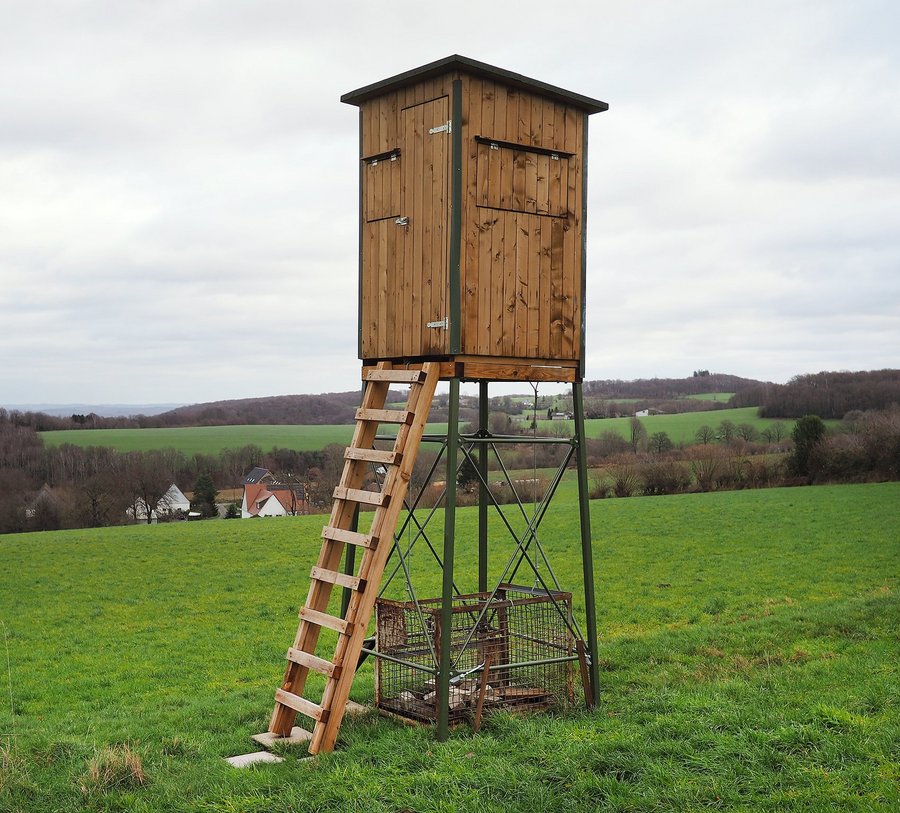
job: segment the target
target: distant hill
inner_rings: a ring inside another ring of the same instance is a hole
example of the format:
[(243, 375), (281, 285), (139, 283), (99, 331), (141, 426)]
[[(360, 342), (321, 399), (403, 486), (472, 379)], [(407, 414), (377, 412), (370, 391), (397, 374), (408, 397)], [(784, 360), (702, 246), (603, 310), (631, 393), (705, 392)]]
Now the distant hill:
[[(194, 426), (260, 424), (296, 424), (305, 425), (353, 423), (360, 400), (360, 389), (346, 392), (328, 393), (317, 395), (289, 395), (217, 401), (180, 407), (156, 416), (146, 425), (163, 426)], [(405, 397), (397, 392), (397, 400)], [(393, 392), (388, 399), (392, 400)]]
[(774, 418), (798, 418), (811, 413), (825, 419), (841, 419), (850, 411), (880, 410), (900, 404), (900, 369), (885, 369), (873, 371), (857, 371), (824, 372), (797, 376), (784, 385), (772, 384), (747, 389), (736, 394), (732, 402), (733, 406), (760, 406), (760, 416)]
[[(229, 401), (212, 401), (208, 403), (181, 407), (141, 422), (141, 426), (230, 426), (244, 424), (297, 424), (304, 425), (352, 423), (356, 420), (356, 411), (359, 406), (360, 390), (351, 390), (347, 392), (327, 392), (320, 395), (271, 395), (260, 398), (245, 398)], [(392, 390), (388, 395), (388, 402), (405, 400), (407, 394)]]
[(57, 417), (68, 417), (74, 414), (83, 415), (96, 415), (104, 418), (140, 416), (154, 416), (184, 406), (180, 403), (148, 404), (85, 404), (81, 403), (59, 404), (4, 404), (0, 405), (9, 411), (14, 411), (26, 413), (37, 413)]
[(765, 382), (732, 375), (702, 371), (698, 374), (684, 378), (662, 378), (626, 380), (593, 380), (584, 382), (584, 392), (586, 396), (610, 400), (623, 399), (653, 399), (670, 400), (703, 393), (716, 392), (728, 392), (739, 393), (744, 390), (764, 388), (769, 385)]

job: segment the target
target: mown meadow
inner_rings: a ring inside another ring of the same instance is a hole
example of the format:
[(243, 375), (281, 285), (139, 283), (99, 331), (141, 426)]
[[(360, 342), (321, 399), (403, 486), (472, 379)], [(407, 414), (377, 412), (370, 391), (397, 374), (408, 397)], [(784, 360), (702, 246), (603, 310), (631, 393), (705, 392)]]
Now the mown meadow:
[[(277, 447), (306, 451), (321, 449), (332, 443), (346, 445), (351, 440), (353, 425), (238, 425), (170, 428), (145, 428), (62, 430), (42, 432), (41, 436), (46, 444), (56, 446), (66, 443), (81, 446), (111, 446), (122, 452), (174, 448), (188, 455), (197, 453), (216, 454), (225, 449), (236, 449), (251, 444), (266, 450)], [(748, 423), (759, 431), (777, 422), (773, 419), (758, 418), (755, 407), (651, 416), (640, 419), (649, 434), (665, 431), (676, 445), (694, 443), (697, 430), (705, 424), (715, 429), (725, 419), (737, 424)], [(616, 432), (626, 439), (630, 434), (630, 418), (587, 419), (587, 437), (599, 437), (602, 432)], [(556, 421), (538, 420), (538, 432), (546, 434), (561, 430), (573, 432), (572, 421)], [(427, 431), (446, 434), (447, 423), (429, 423)]]
[[(319, 542), (322, 517), (141, 526), (0, 536), (0, 624), (6, 661), (0, 694), (0, 811), (19, 811), (423, 811), (896, 810), (899, 804), (898, 628), (900, 624), (900, 483), (738, 491), (592, 502), (603, 690), (598, 710), (570, 709), (528, 717), (494, 714), (476, 737), (465, 725), (440, 745), (426, 728), (405, 727), (371, 713), (345, 723), (337, 752), (306, 762), (296, 750), (281, 764), (236, 771), (221, 758), (254, 749), (249, 737), (265, 728)], [(575, 588), (581, 583), (574, 496), (566, 490), (548, 516), (542, 535), (562, 584)], [(475, 582), (475, 509), (458, 511), (457, 573), (463, 590)], [(439, 574), (418, 559), (420, 595), (438, 595)], [(351, 695), (363, 704), (372, 697), (372, 666), (364, 665)], [(509, 547), (497, 539), (492, 548), (495, 572)]]

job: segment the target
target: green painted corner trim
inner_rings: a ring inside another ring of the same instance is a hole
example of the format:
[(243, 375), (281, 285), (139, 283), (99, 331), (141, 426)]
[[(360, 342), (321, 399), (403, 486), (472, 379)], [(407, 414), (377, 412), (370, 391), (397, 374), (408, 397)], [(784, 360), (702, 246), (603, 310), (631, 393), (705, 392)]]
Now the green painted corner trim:
[(462, 210), (462, 80), (454, 79), (452, 85), (451, 136), (451, 198), (450, 203), (451, 211), (449, 257), (449, 305), (450, 353), (459, 353), (461, 348), (461, 272)]
[[(358, 236), (358, 336), (357, 340), (358, 348), (358, 357), (361, 361), (363, 357), (362, 339), (363, 335), (363, 236), (364, 210), (364, 192), (363, 187), (365, 170), (364, 163), (360, 160), (359, 168)], [(363, 114), (360, 108), (359, 117), (359, 155), (362, 156), (363, 150)]]
[(583, 117), (582, 183), (581, 242), (581, 308), (581, 326), (579, 372), (579, 377), (583, 380), (586, 373), (586, 311), (587, 289), (587, 225), (588, 203), (588, 145), (589, 117), (586, 113)]

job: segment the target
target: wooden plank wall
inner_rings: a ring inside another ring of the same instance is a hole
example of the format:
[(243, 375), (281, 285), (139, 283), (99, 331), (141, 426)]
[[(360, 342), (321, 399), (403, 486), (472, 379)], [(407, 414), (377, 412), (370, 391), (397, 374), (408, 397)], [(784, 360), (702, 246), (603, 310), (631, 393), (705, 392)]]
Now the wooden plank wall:
[[(461, 354), (509, 359), (578, 360), (581, 344), (582, 171), (585, 117), (580, 110), (472, 75), (462, 75), (463, 98), (462, 241), (460, 256), (461, 314)], [(361, 104), (361, 159), (401, 149), (395, 166), (368, 169), (364, 163), (362, 243), (362, 358), (371, 359), (446, 355), (449, 351), (449, 331), (427, 329), (425, 323), (449, 316), (447, 297), (450, 229), (449, 172), (428, 177), (416, 188), (407, 188), (408, 172), (417, 161), (426, 173), (431, 162), (449, 161), (450, 135), (437, 136), (444, 152), (422, 155), (421, 128), (427, 126), (417, 105), (445, 97), (448, 119), (453, 75), (447, 74)], [(474, 140), (476, 136), (570, 153), (558, 162), (545, 155), (504, 148), (494, 151)], [(410, 231), (396, 225), (393, 208), (424, 227)], [(430, 200), (421, 190), (434, 189)]]
[[(464, 179), (462, 269), (462, 352), (468, 354), (554, 360), (578, 360), (581, 341), (581, 267), (583, 116), (580, 110), (478, 77), (465, 76), (463, 86), (463, 121)], [(572, 153), (572, 157), (558, 162), (545, 155), (504, 149), (486, 151), (486, 146), (475, 141), (475, 136)], [(496, 209), (478, 204), (495, 203)]]
[[(427, 130), (440, 122), (425, 121), (429, 115), (449, 118), (452, 75), (407, 87), (361, 104), (361, 144), (363, 165), (362, 284), (361, 298), (362, 352), (363, 359), (410, 357), (447, 354), (449, 347), (449, 331), (425, 328), (426, 323), (448, 317), (449, 209), (449, 176), (450, 134), (428, 135)], [(399, 160), (386, 172), (369, 171), (364, 159), (391, 151), (400, 148)], [(399, 227), (393, 217), (369, 221), (366, 212), (384, 213), (391, 207), (398, 208), (397, 216), (407, 216), (416, 228)], [(421, 193), (426, 187), (434, 191), (430, 197)], [(443, 99), (431, 106), (425, 103)]]

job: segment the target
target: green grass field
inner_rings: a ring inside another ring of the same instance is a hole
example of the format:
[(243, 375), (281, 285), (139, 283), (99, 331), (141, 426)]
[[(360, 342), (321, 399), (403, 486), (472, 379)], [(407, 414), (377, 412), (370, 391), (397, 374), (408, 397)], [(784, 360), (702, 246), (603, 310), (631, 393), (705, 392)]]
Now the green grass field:
[(683, 397), (692, 400), (696, 400), (720, 402), (726, 403), (736, 394), (732, 392), (708, 392), (706, 393), (701, 393), (688, 395)]
[[(174, 448), (188, 455), (196, 453), (215, 454), (225, 449), (254, 444), (267, 451), (276, 446), (306, 451), (320, 449), (331, 443), (348, 444), (353, 432), (353, 425), (241, 425), (232, 426), (135, 429), (100, 429), (52, 431), (40, 433), (46, 444), (56, 446), (67, 443), (82, 446), (110, 446), (122, 451)], [(760, 430), (777, 421), (757, 417), (755, 407), (721, 410), (653, 416), (641, 419), (649, 434), (666, 431), (674, 443), (693, 443), (696, 430), (704, 423), (714, 428), (727, 419), (737, 424), (748, 423)], [(586, 431), (589, 437), (598, 437), (602, 432), (615, 431), (627, 438), (630, 433), (629, 418), (586, 420)], [(562, 430), (573, 432), (572, 421), (544, 421), (538, 421), (538, 432), (549, 433)], [(446, 423), (428, 424), (428, 432), (446, 432)]]
[[(229, 768), (221, 758), (253, 749), (248, 736), (265, 728), (319, 540), (322, 517), (130, 527), (0, 537), (0, 627), (9, 664), (0, 677), (0, 811), (57, 811), (266, 811), (436, 811), (674, 811), (707, 809), (753, 811), (898, 810), (898, 651), (900, 535), (900, 483), (605, 500), (592, 503), (598, 595), (603, 693), (596, 713), (574, 710), (528, 717), (491, 716), (477, 737), (464, 725), (439, 745), (427, 729), (406, 727), (370, 714), (344, 724), (338, 751), (311, 761), (293, 760), (242, 771)], [(572, 498), (564, 495), (548, 516), (542, 535), (564, 585), (578, 587), (577, 516)], [(457, 574), (463, 590), (474, 582), (475, 509), (458, 512)], [(371, 700), (372, 668), (367, 662), (354, 685), (353, 698)], [(438, 574), (422, 562), (421, 594), (438, 594)], [(505, 546), (493, 547), (495, 568)]]
[[(649, 436), (657, 432), (666, 432), (675, 444), (687, 444), (696, 443), (695, 434), (702, 425), (707, 425), (714, 429), (724, 420), (729, 420), (738, 425), (745, 423), (752, 425), (759, 431), (777, 422), (775, 419), (766, 419), (758, 417), (756, 407), (715, 410), (664, 415), (656, 415), (640, 418)], [(613, 431), (626, 438), (630, 437), (630, 417), (604, 419), (590, 419), (585, 421), (587, 437), (598, 437), (602, 432)], [(547, 421), (538, 421), (538, 432), (550, 433), (562, 422), (571, 427), (573, 422)], [(793, 426), (793, 421), (783, 421), (789, 428)]]

